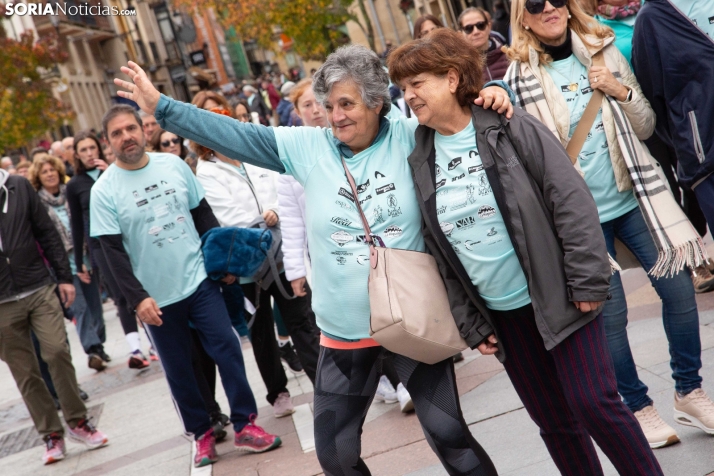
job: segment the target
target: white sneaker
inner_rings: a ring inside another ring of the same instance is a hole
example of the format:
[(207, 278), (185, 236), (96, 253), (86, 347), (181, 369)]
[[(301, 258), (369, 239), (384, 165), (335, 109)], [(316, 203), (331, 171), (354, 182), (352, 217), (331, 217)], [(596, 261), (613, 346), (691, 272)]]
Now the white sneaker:
[(711, 435), (714, 435), (714, 403), (700, 387), (685, 396), (680, 398), (675, 391), (674, 416), (676, 422), (684, 425), (696, 427)]
[(390, 404), (398, 402), (397, 393), (392, 385), (386, 376), (382, 375), (380, 378), (377, 390), (375, 394), (374, 400), (379, 401)]
[(679, 442), (679, 438), (675, 430), (662, 419), (653, 405), (649, 405), (641, 410), (634, 413), (634, 415), (638, 421), (649, 444), (652, 449), (660, 448), (666, 446)]
[(401, 412), (406, 413), (410, 412), (414, 410), (414, 405), (409, 393), (402, 383), (399, 383), (397, 387), (397, 397), (400, 404)]

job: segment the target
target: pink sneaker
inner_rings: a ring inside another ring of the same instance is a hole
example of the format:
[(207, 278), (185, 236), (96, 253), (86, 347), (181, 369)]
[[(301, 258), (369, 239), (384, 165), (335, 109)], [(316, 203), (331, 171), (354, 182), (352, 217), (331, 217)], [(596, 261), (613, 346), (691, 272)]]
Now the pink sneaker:
[(48, 465), (64, 459), (66, 454), (64, 438), (55, 432), (45, 438), (46, 446), (46, 450), (43, 456), (43, 464)]
[(74, 429), (69, 428), (68, 433), (69, 439), (75, 442), (85, 444), (90, 449), (95, 449), (104, 446), (108, 443), (108, 437), (104, 434), (96, 429), (87, 419), (82, 419)]
[(194, 466), (198, 468), (204, 466), (215, 463), (218, 459), (215, 447), (216, 439), (212, 428), (195, 440), (196, 450), (194, 458)]
[(254, 453), (262, 453), (276, 448), (281, 445), (281, 439), (276, 435), (272, 435), (268, 433), (262, 428), (258, 426), (254, 423), (257, 416), (254, 414), (250, 416), (250, 421), (240, 432), (235, 434), (234, 446), (239, 450)]
[(149, 352), (149, 359), (152, 361), (159, 361), (159, 357), (157, 352), (156, 351), (153, 347), (150, 347)]

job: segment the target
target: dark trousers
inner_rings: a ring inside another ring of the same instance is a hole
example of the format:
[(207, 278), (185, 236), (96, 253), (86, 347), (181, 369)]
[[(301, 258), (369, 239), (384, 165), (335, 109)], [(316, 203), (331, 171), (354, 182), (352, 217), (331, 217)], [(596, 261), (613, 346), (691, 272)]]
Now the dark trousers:
[[(99, 268), (103, 282), (107, 286), (109, 293), (115, 304), (117, 309), (117, 313), (119, 318), (125, 335), (134, 332), (138, 332), (138, 327), (133, 310), (129, 309), (128, 302), (121, 292), (119, 286), (110, 269), (105, 256), (101, 248), (91, 248), (92, 258)], [(98, 278), (95, 275), (93, 279)]]
[(604, 475), (590, 436), (592, 436), (620, 474), (631, 476), (654, 476), (663, 474), (636, 419), (618, 395), (613, 364), (608, 349), (601, 315), (578, 330), (550, 351), (546, 350), (536, 325), (533, 307), (529, 305), (516, 310), (501, 312), (493, 311), (494, 321), (499, 332), (500, 342), (506, 354), (505, 368), (517, 392), (530, 416), (539, 427), (541, 435), (555, 464), (563, 475)]
[[(317, 457), (326, 476), (362, 476), (371, 474), (361, 456), (361, 435), (364, 422), (378, 385), (382, 363), (388, 352), (381, 347), (344, 350), (321, 347), (314, 397), (314, 430)], [(428, 443), (450, 475), (492, 476), (498, 474), (488, 455), (472, 436), (462, 415), (456, 386), (453, 362), (451, 358), (433, 365), (424, 364), (397, 354), (392, 354), (394, 366), (401, 380), (410, 394), (418, 417)]]
[(159, 354), (173, 398), (178, 409), (186, 431), (197, 436), (203, 435), (211, 427), (207, 410), (193, 372), (191, 359), (192, 349), (191, 334), (189, 326), (189, 320), (198, 333), (202, 344), (209, 355), (217, 364), (228, 399), (231, 411), (230, 418), (237, 433), (249, 422), (250, 415), (257, 414), (257, 407), (247, 379), (239, 338), (232, 326), (217, 283), (206, 278), (190, 297), (162, 308), (162, 326), (145, 325), (145, 329)]
[(221, 409), (215, 398), (216, 374), (216, 366), (215, 362), (206, 351), (201, 343), (200, 336), (196, 330), (191, 327), (192, 351), (191, 356), (193, 371), (195, 377), (202, 397), (209, 415), (220, 413)]
[[(259, 307), (255, 302), (256, 283), (241, 284), (246, 297), (258, 308), (251, 332), (251, 340), (257, 364), (268, 391), (267, 400), (272, 405), (279, 393), (286, 392), (287, 379), (280, 360), (278, 346), (275, 336), (273, 312), (269, 298), (273, 297), (294, 344), (296, 352), (307, 375), (314, 385), (319, 351), (319, 332), (314, 324), (315, 318), (311, 306), (311, 289), (306, 285), (307, 295), (290, 300), (285, 298), (274, 283), (266, 290), (261, 290)], [(292, 289), (283, 272), (280, 277), (286, 290)]]

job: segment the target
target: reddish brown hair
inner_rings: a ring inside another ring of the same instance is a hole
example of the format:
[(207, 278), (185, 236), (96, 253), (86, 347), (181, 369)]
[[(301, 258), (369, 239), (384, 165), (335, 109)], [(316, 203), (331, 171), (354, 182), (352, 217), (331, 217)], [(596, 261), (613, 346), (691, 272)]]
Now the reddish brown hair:
[[(201, 109), (204, 109), (204, 105), (209, 99), (214, 101), (220, 106), (224, 108), (228, 111), (228, 116), (235, 118), (234, 111), (225, 97), (212, 91), (200, 91), (193, 97), (192, 104)], [(214, 151), (193, 141), (190, 141), (190, 148), (198, 155), (199, 159), (208, 160)]]
[(297, 110), (297, 103), (302, 95), (310, 88), (312, 87), (312, 78), (305, 78), (300, 81), (294, 86), (290, 92), (289, 96), (289, 100), (294, 106)]
[(424, 73), (429, 73), (439, 76), (446, 75), (450, 70), (454, 70), (458, 73), (459, 83), (455, 94), (460, 105), (465, 106), (472, 104), (477, 97), (483, 85), (482, 74), (485, 58), (483, 53), (475, 47), (461, 34), (447, 28), (441, 28), (434, 31), (427, 36), (418, 40), (414, 40), (398, 48), (390, 54), (387, 65), (392, 81), (396, 84), (400, 84), (402, 80)]

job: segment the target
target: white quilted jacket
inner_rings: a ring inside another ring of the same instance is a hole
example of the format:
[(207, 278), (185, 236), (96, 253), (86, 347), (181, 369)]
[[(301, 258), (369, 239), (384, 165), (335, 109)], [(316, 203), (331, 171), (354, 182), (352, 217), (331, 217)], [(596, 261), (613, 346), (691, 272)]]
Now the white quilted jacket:
[(198, 160), (196, 176), (206, 193), (205, 198), (212, 209), (221, 226), (246, 227), (266, 210), (272, 210), (278, 213), (277, 187), (278, 173), (243, 163), (248, 178), (243, 177), (237, 168), (213, 157), (208, 160)]
[(283, 242), (284, 263), (286, 278), (290, 281), (307, 276), (305, 262), (305, 252), (307, 248), (307, 238), (305, 226), (305, 193), (303, 187), (290, 175), (279, 175), (278, 180), (278, 192), (279, 212)]

